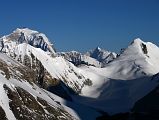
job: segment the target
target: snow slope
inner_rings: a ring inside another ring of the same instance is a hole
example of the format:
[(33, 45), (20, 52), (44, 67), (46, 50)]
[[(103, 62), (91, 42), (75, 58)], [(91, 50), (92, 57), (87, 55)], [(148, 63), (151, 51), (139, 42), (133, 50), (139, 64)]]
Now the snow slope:
[[(0, 53), (0, 91), (1, 89), (0, 106), (4, 111), (5, 115), (8, 120), (17, 120), (26, 119), (30, 120), (32, 118), (34, 120), (42, 119), (41, 117), (45, 117), (43, 119), (47, 119), (48, 120), (53, 119), (57, 119), (62, 120), (60, 119), (69, 120), (74, 120), (81, 119), (82, 117), (83, 120), (92, 119), (92, 120), (99, 116), (100, 114), (94, 110), (86, 106), (81, 105), (70, 102), (59, 97), (41, 88), (36, 85), (33, 76), (29, 76), (30, 74), (29, 72), (33, 72), (32, 71), (23, 65), (17, 62), (4, 54)], [(84, 112), (88, 114), (87, 117), (84, 117), (83, 114)], [(25, 77), (23, 72), (25, 72), (28, 76), (26, 76)], [(91, 113), (95, 113), (92, 116)], [(34, 108), (38, 107), (38, 109)], [(19, 97), (15, 96), (18, 95)], [(31, 106), (28, 105), (31, 104)], [(3, 68), (5, 67), (6, 69)], [(40, 116), (39, 114), (40, 111)], [(0, 118), (3, 119), (5, 118)]]
[(0, 105), (5, 112), (6, 116), (9, 120), (16, 120), (16, 119), (13, 113), (10, 109), (9, 104), (9, 99), (6, 93), (6, 92), (3, 87), (4, 83), (4, 81), (7, 81), (3, 78), (5, 77), (0, 74), (0, 80), (1, 78), (0, 85), (0, 89), (1, 93), (0, 91), (0, 96), (4, 96), (0, 98), (2, 99), (1, 100)]
[[(55, 52), (54, 49), (48, 39), (45, 35), (36, 31), (26, 28), (20, 29), (18, 28), (9, 35), (5, 36), (0, 39), (4, 41), (4, 45), (3, 52), (12, 57), (16, 60), (24, 64), (26, 56), (28, 58), (27, 60), (31, 61), (31, 68), (32, 66), (33, 60), (32, 55), (41, 62), (43, 66), (52, 77), (58, 80), (62, 80), (64, 83), (75, 91), (78, 92), (80, 92), (84, 85), (84, 81), (88, 79), (87, 75), (86, 77), (81, 74), (81, 69), (79, 69), (72, 64), (61, 57), (52, 57), (55, 56)], [(98, 62), (93, 59), (94, 58), (91, 59), (90, 57), (90, 61), (94, 60), (96, 64)], [(47, 50), (43, 49), (43, 46), (47, 46)], [(41, 38), (42, 36), (42, 40)]]
[(62, 57), (55, 57), (49, 56), (51, 55), (44, 51), (39, 48), (32, 47), (31, 45), (24, 43), (23, 44), (19, 44), (19, 45), (15, 47), (15, 49), (14, 53), (17, 57), (18, 59), (20, 56), (23, 62), (24, 56), (29, 56), (31, 63), (33, 60), (31, 54), (35, 56), (35, 58), (41, 62), (45, 69), (49, 72), (52, 77), (58, 80), (60, 80), (64, 82), (64, 83), (75, 91), (78, 92), (80, 92), (82, 88), (86, 86), (84, 83), (84, 82), (90, 78), (85, 74), (81, 74), (83, 70), (80, 69), (76, 67), (71, 63), (66, 60)]
[[(157, 86), (158, 76), (153, 79), (155, 74), (159, 73), (159, 67), (155, 64), (159, 64), (158, 60), (159, 54), (158, 55), (159, 48), (153, 44), (148, 42), (148, 43), (144, 42), (137, 38), (120, 56), (103, 68), (98, 68), (91, 66), (85, 66), (78, 68), (61, 57), (57, 57), (53, 58), (48, 55), (40, 49), (32, 47), (33, 46), (27, 45), (27, 49), (32, 52), (43, 65), (45, 68), (53, 77), (58, 78), (71, 88), (76, 90), (77, 85), (81, 91), (79, 96), (72, 95), (74, 101), (99, 109), (112, 114), (120, 112), (125, 112), (130, 110), (133, 106), (135, 102), (147, 94)], [(91, 85), (83, 85), (88, 78), (92, 83)], [(20, 48), (24, 48), (25, 44), (20, 44), (19, 47), (20, 54), (21, 53)], [(70, 70), (74, 71), (73, 74)], [(49, 67), (53, 65), (55, 67)], [(80, 75), (81, 77), (77, 76)]]
[[(111, 114), (122, 112), (130, 111), (130, 110), (133, 106), (135, 102), (147, 94), (155, 88), (158, 84), (159, 75), (155, 75), (159, 72), (159, 65), (158, 67), (159, 61), (158, 62), (159, 54), (159, 48), (155, 45), (149, 42), (146, 43), (139, 39), (137, 39), (133, 41), (133, 42), (120, 56), (110, 63), (104, 68), (86, 67), (82, 67), (83, 70), (90, 72), (90, 77), (96, 78), (97, 79), (92, 79), (93, 84), (94, 85), (85, 87), (82, 91), (84, 97), (75, 96), (75, 101), (78, 101), (99, 109), (101, 109)], [(146, 45), (145, 48), (147, 50), (143, 50), (143, 45)]]
[[(29, 114), (31, 115), (29, 116), (30, 118), (35, 109), (31, 107), (29, 107), (23, 98), (25, 96), (22, 96), (26, 94), (30, 95), (25, 98), (27, 101), (27, 98), (29, 103), (31, 99), (35, 105), (36, 105), (40, 107), (39, 109), (43, 109), (42, 115), (44, 114), (48, 120), (54, 117), (51, 117), (52, 113), (49, 111), (47, 111), (47, 108), (45, 109), (40, 101), (38, 103), (38, 100), (39, 98), (47, 102), (45, 105), (50, 105), (50, 109), (57, 109), (57, 112), (60, 116), (60, 113), (64, 119), (78, 119), (77, 115), (73, 111), (69, 110), (70, 108), (65, 107), (64, 105), (62, 106), (56, 103), (53, 99), (54, 98), (49, 97), (48, 93), (47, 93), (42, 89), (33, 83), (32, 79), (28, 79), (28, 77), (26, 76), (22, 76), (24, 75), (23, 70), (29, 74), (29, 72), (26, 67), (21, 64), (18, 63), (5, 55), (0, 53), (0, 88), (1, 92), (0, 94), (1, 96), (0, 101), (0, 105), (5, 114), (7, 119), (10, 120), (15, 120), (21, 118)], [(25, 107), (29, 110), (25, 110), (25, 112), (20, 114), (19, 115), (18, 109), (22, 109), (22, 112), (25, 108), (23, 107)], [(31, 119), (37, 119), (41, 116), (36, 115)], [(20, 97), (21, 95), (21, 98), (14, 98), (18, 92)], [(23, 106), (23, 104), (19, 104), (18, 100), (25, 103), (26, 106)], [(67, 111), (68, 108), (70, 114), (72, 113), (72, 115), (70, 115), (65, 111)], [(63, 111), (62, 115), (58, 110), (59, 109)], [(16, 109), (16, 106), (20, 106), (18, 107)], [(27, 113), (27, 111), (29, 112), (30, 110), (30, 113)], [(20, 93), (23, 91), (23, 94)], [(17, 109), (17, 111), (14, 110)], [(56, 112), (53, 113), (56, 114)], [(74, 117), (72, 116), (73, 114), (74, 116)]]

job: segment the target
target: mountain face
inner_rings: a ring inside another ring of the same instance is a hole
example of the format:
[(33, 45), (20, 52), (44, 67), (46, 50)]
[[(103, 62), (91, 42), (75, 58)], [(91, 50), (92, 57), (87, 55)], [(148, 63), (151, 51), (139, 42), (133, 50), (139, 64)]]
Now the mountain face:
[(106, 64), (114, 60), (117, 56), (117, 54), (116, 53), (107, 51), (98, 47), (93, 50), (90, 50), (90, 51), (86, 53), (86, 55), (91, 57), (94, 58), (100, 62), (101, 62), (103, 67), (107, 65)]
[[(157, 94), (159, 83), (159, 65), (159, 48), (151, 42), (144, 42), (140, 39), (136, 39), (118, 56), (114, 53), (100, 49), (99, 47), (85, 54), (74, 51), (68, 52), (62, 52), (56, 53), (52, 44), (44, 34), (27, 28), (17, 29), (10, 34), (1, 38), (0, 39), (1, 43), (0, 64), (0, 85), (1, 90), (0, 107), (0, 111), (1, 119), (8, 120), (20, 119), (31, 120), (29, 119), (38, 120), (63, 119), (70, 120), (83, 119), (81, 120), (106, 119), (117, 119), (123, 117), (125, 119), (138, 119), (144, 114), (140, 114), (144, 111), (146, 114), (157, 115), (150, 110), (157, 110), (159, 107), (152, 107), (159, 104), (156, 102), (151, 103), (154, 98), (158, 99)], [(145, 104), (149, 104), (148, 109), (144, 109)], [(141, 116), (136, 116), (136, 113)]]
[(54, 99), (54, 98), (50, 96), (47, 92), (40, 88), (36, 85), (36, 73), (27, 67), (19, 63), (7, 56), (1, 53), (0, 54), (0, 91), (1, 89), (0, 96), (1, 94), (0, 103), (0, 111), (1, 117), (0, 115), (1, 120), (19, 120), (23, 119), (28, 120), (32, 119), (35, 120), (41, 120), (43, 119), (48, 120), (57, 119), (61, 120), (61, 118), (66, 120), (70, 119), (72, 120), (77, 119), (71, 115), (71, 113), (66, 110), (67, 108), (63, 105), (58, 104)]
[(84, 54), (80, 53), (76, 51), (65, 52), (61, 52), (57, 53), (59, 55), (57, 56), (62, 56), (67, 60), (72, 63), (76, 66), (78, 67), (79, 66), (84, 65), (98, 67), (102, 67), (106, 66), (109, 62), (113, 61), (117, 56), (117, 54), (116, 53), (107, 51), (102, 49), (98, 47), (96, 48), (97, 49), (91, 50), (88, 52)]
[[(21, 91), (17, 93), (12, 90), (8, 85), (4, 88), (3, 81), (2, 84), (2, 88), (7, 89), (5, 90), (11, 92), (7, 95), (10, 100), (12, 98), (14, 100), (18, 99), (19, 94), (25, 95), (24, 98), (20, 97), (18, 103), (12, 103), (14, 107), (11, 111), (13, 112), (12, 116), (16, 119), (26, 119), (30, 120), (33, 114), (40, 114), (31, 119), (39, 120), (40, 119), (79, 119), (77, 113), (72, 109), (65, 106), (66, 102), (70, 108), (70, 106), (77, 110), (81, 117), (86, 114), (81, 113), (84, 111), (89, 111), (94, 113), (94, 116), (89, 116), (85, 118), (88, 119), (96, 118), (94, 117), (101, 114), (95, 111), (97, 110), (92, 110), (91, 108), (76, 104), (68, 102), (72, 100), (72, 99), (68, 93), (68, 91), (74, 94), (80, 93), (81, 89), (86, 85), (85, 82), (90, 80), (80, 74), (79, 69), (69, 62), (61, 57), (54, 57), (55, 53), (52, 48), (48, 48), (48, 50), (44, 50), (43, 48), (32, 45), (25, 41), (19, 43), (19, 42), (15, 41), (23, 38), (18, 33), (14, 31), (11, 35), (15, 36), (15, 39), (8, 39), (10, 35), (2, 37), (1, 40), (3, 40), (4, 46), (2, 50), (3, 54), (0, 58), (4, 58), (7, 57), (5, 61), (9, 63), (12, 61), (21, 65), (16, 68), (18, 69), (22, 69), (24, 73), (20, 73), (13, 66), (13, 71), (17, 72), (17, 74), (14, 72), (13, 76), (16, 76), (15, 83), (12, 84), (16, 86), (15, 91)], [(18, 29), (18, 31), (23, 31), (26, 39), (34, 35), (34, 31), (27, 29)], [(25, 102), (32, 103), (32, 101), (36, 106), (38, 108), (32, 109), (32, 104), (31, 104), (26, 107), (30, 112), (25, 113), (20, 107), (26, 106), (21, 103)], [(7, 117), (8, 112), (4, 110), (4, 106), (3, 108), (1, 104), (1, 109), (4, 117), (6, 117), (1, 119), (7, 119), (12, 120), (12, 118)], [(20, 83), (16, 82), (19, 78), (19, 74), (22, 76), (25, 76), (29, 83), (23, 84), (26, 82), (25, 78), (20, 79)], [(20, 109), (21, 113), (17, 114), (15, 108)], [(35, 100), (31, 97), (37, 95), (39, 96)], [(1, 74), (5, 77), (10, 75), (10, 73), (5, 74)], [(8, 109), (12, 107), (7, 104), (11, 104), (6, 102), (5, 106), (9, 106)], [(20, 99), (24, 99), (28, 97), (29, 100), (22, 101)], [(39, 103), (43, 108), (47, 108), (45, 109), (39, 108)], [(60, 92), (56, 89), (54, 89), (58, 87), (60, 88)], [(56, 94), (53, 95), (48, 92), (49, 91)], [(34, 78), (29, 79), (29, 75)], [(20, 68), (18, 67), (25, 66), (25, 68)], [(26, 68), (28, 68), (28, 71), (24, 71)], [(2, 65), (2, 69), (6, 67)], [(31, 116), (31, 109), (33, 111)], [(58, 95), (62, 98), (55, 96)], [(35, 102), (38, 102), (37, 106)], [(20, 117), (22, 116), (28, 116), (26, 117)], [(51, 42), (46, 42), (49, 44)], [(55, 104), (58, 106), (53, 106)], [(47, 90), (46, 92), (43, 89)], [(29, 82), (33, 79), (33, 81)], [(47, 39), (44, 40), (47, 41)], [(17, 105), (18, 104), (18, 108)]]
[(46, 36), (42, 33), (36, 32), (38, 31), (31, 30), (27, 28), (20, 29), (18, 28), (10, 34), (6, 36), (3, 36), (0, 41), (3, 41), (4, 46), (3, 51), (7, 53), (13, 54), (15, 49), (14, 47), (18, 45), (19, 44), (26, 43), (37, 48), (40, 48), (45, 51), (49, 51), (50, 53), (55, 54), (55, 51), (52, 44), (51, 44)]
[(158, 59), (159, 55), (158, 50), (159, 52), (159, 48), (155, 45), (151, 43), (147, 42), (147, 43), (140, 40), (141, 39), (137, 39), (133, 41), (133, 42), (120, 56), (108, 64), (105, 68), (85, 67), (81, 68), (92, 73), (87, 73), (91, 79), (92, 81), (92, 86), (88, 86), (82, 89), (83, 96), (85, 96), (86, 97), (76, 96), (75, 100), (82, 103), (101, 110), (106, 112), (110, 114), (115, 114), (117, 113), (130, 111), (133, 106), (135, 103), (137, 101), (143, 97), (155, 88), (157, 87), (158, 83), (158, 76), (154, 77), (158, 72), (159, 71), (159, 67), (157, 66), (159, 63)]
[(84, 54), (82, 54), (76, 51), (73, 51), (69, 52), (62, 52), (58, 53), (58, 56), (62, 56), (67, 60), (72, 63), (76, 66), (86, 65), (89, 66), (101, 67), (101, 63), (97, 60)]

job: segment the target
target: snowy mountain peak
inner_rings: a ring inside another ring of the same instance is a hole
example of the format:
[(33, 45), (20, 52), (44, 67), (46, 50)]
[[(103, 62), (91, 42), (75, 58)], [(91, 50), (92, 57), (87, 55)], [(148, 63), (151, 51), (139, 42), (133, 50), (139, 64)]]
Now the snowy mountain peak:
[(77, 66), (85, 65), (92, 66), (101, 67), (101, 63), (95, 59), (91, 57), (88, 56), (76, 51), (72, 51), (68, 52), (61, 52), (57, 53), (58, 56), (62, 56), (63, 57), (70, 62)]
[(136, 39), (132, 41), (134, 42), (130, 42), (132, 43), (128, 46), (129, 47), (125, 49), (123, 53), (131, 55), (134, 54), (135, 55), (136, 54), (140, 54), (138, 53), (143, 54), (147, 54), (148, 53), (148, 49), (147, 46), (149, 46), (148, 43), (143, 41), (139, 38)]
[(138, 38), (134, 40), (131, 45), (134, 45), (132, 46), (136, 47), (141, 50), (142, 49), (146, 49), (146, 45), (147, 43), (143, 41), (139, 38)]
[(94, 51), (101, 51), (101, 48), (98, 46), (97, 46)]
[(28, 28), (18, 28), (11, 33), (11, 34), (4, 36), (1, 38), (0, 38), (3, 42), (4, 46), (3, 51), (6, 52), (7, 52), (14, 49), (15, 47), (16, 46), (22, 43), (26, 43), (37, 48), (41, 48), (42, 50), (47, 51), (53, 54), (55, 54), (55, 49), (54, 51), (53, 45), (46, 36), (46, 35), (37, 31), (32, 30)]
[(95, 49), (90, 51), (86, 53), (86, 55), (91, 57), (97, 60), (102, 63), (102, 67), (103, 67), (108, 63), (110, 62), (117, 57), (117, 54), (113, 52), (108, 51), (100, 48), (101, 47), (96, 47)]
[(29, 35), (30, 33), (30, 35), (34, 33), (34, 34), (37, 33), (38, 33), (38, 31), (32, 30), (28, 28), (17, 28), (17, 29), (12, 32), (14, 33), (18, 33), (22, 32)]
[(142, 43), (143, 41), (139, 38), (137, 38), (133, 40), (133, 43)]
[[(139, 68), (142, 68), (144, 72), (144, 73), (149, 74), (157, 74), (159, 71), (159, 66), (158, 68), (159, 61), (158, 63), (159, 55), (159, 48), (155, 45), (154, 44), (149, 42), (145, 42), (140, 39), (135, 39), (124, 51), (118, 58), (118, 61), (120, 58), (120, 61), (124, 61), (124, 65), (125, 63), (125, 61), (129, 61), (128, 65), (129, 64), (130, 66), (130, 63), (133, 64), (140, 66)], [(135, 76), (137, 75), (132, 75)], [(124, 69), (126, 69), (125, 67)]]

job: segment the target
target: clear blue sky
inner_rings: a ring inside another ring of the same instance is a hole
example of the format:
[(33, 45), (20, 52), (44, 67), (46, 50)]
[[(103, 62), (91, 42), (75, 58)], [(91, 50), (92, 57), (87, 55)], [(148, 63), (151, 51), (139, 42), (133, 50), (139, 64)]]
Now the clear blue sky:
[(0, 0), (0, 36), (4, 35), (9, 33), (18, 27), (26, 27), (37, 30), (46, 34), (53, 43), (58, 51), (64, 51), (75, 50), (84, 52), (92, 48), (99, 46), (108, 50), (115, 51), (119, 51), (121, 47), (126, 47), (133, 39), (139, 37), (146, 41), (150, 41), (156, 44), (159, 44), (159, 0)]

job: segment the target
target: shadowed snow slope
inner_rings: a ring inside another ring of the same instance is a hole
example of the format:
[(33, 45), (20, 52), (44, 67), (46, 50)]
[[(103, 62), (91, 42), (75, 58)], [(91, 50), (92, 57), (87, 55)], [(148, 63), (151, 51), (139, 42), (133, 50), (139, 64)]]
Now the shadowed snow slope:
[(158, 75), (154, 79), (154, 75), (158, 73), (159, 71), (159, 60), (158, 62), (159, 56), (159, 48), (155, 45), (151, 43), (147, 42), (147, 43), (140, 40), (141, 39), (135, 39), (131, 44), (124, 52), (123, 54), (122, 54), (112, 62), (108, 64), (105, 68), (85, 67), (81, 67), (81, 69), (86, 70), (84, 71), (90, 72), (90, 77), (88, 73), (87, 74), (90, 78), (92, 77), (93, 86), (86, 86), (86, 87), (82, 89), (83, 96), (86, 96), (84, 97), (79, 97), (75, 98), (75, 101), (78, 101), (97, 108), (101, 109), (105, 111), (114, 114), (112, 113), (124, 112), (129, 111), (133, 106), (135, 102), (147, 94), (152, 90), (158, 85)]
[(82, 71), (82, 70), (74, 66), (74, 65), (63, 58), (61, 57), (53, 57), (49, 54), (46, 52), (38, 48), (33, 47), (28, 44), (24, 43), (17, 46), (16, 45), (15, 52), (14, 52), (19, 59), (18, 55), (19, 57), (20, 55), (21, 59), (24, 59), (24, 55), (25, 57), (26, 55), (30, 58), (30, 62), (32, 62), (32, 57), (31, 57), (33, 54), (35, 58), (41, 62), (45, 69), (49, 72), (52, 77), (57, 79), (58, 80), (62, 80), (64, 83), (75, 91), (79, 93), (84, 86), (84, 80), (85, 82), (88, 78), (89, 77), (85, 76), (81, 73)]
[[(1, 53), (0, 54), (0, 91), (1, 89), (0, 96), (1, 94), (0, 101), (0, 112), (1, 114), (0, 119), (3, 120), (23, 120), (21, 119), (30, 120), (30, 119), (37, 120), (43, 119), (48, 120), (55, 120), (53, 119), (59, 120), (63, 119), (64, 120), (72, 120), (83, 119), (85, 120), (90, 119), (94, 119), (101, 114), (92, 109), (88, 107), (78, 104), (73, 103), (63, 99), (41, 88), (36, 85), (36, 76), (34, 75), (34, 71), (12, 59), (6, 55)], [(84, 116), (87, 115), (86, 117)]]
[(41, 119), (48, 119), (46, 120), (58, 119), (62, 118), (66, 120), (71, 119), (78, 119), (78, 117), (75, 112), (69, 108), (63, 105), (60, 105), (56, 103), (55, 98), (50, 97), (50, 95), (36, 85), (35, 82), (34, 72), (29, 69), (21, 64), (13, 60), (7, 56), (3, 54), (0, 54), (0, 91), (1, 89), (0, 96), (1, 94), (0, 100), (1, 114), (5, 117), (0, 119), (2, 120), (6, 119), (5, 118), (9, 120), (19, 120), (24, 119), (28, 120), (32, 119), (36, 120)]

